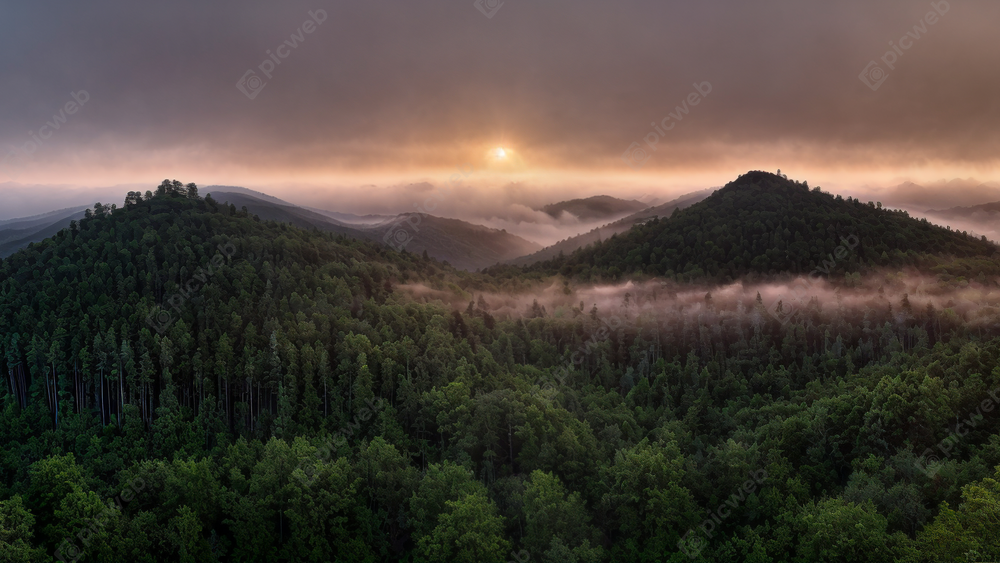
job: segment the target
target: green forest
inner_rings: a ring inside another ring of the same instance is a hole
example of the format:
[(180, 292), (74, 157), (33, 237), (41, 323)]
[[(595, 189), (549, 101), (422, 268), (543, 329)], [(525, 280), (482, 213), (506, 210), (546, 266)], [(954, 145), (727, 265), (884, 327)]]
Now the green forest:
[[(936, 266), (935, 257), (992, 257), (998, 249), (984, 237), (978, 239), (929, 223), (926, 219), (914, 220), (907, 212), (884, 208), (880, 202), (861, 202), (850, 197), (845, 199), (771, 173), (750, 171), (703, 201), (686, 209), (676, 209), (670, 218), (657, 218), (638, 225), (623, 235), (614, 235), (608, 240), (557, 259), (536, 264), (526, 270), (554, 273), (590, 281), (613, 279), (626, 275), (658, 276), (680, 281), (709, 280), (727, 282), (749, 276), (821, 271), (837, 260), (836, 249), (847, 241), (851, 251), (840, 268), (863, 274), (873, 267)], [(496, 275), (504, 275), (511, 269), (500, 266), (489, 271)], [(1000, 273), (995, 262), (985, 270)]]
[[(1000, 262), (995, 245), (870, 203), (836, 197), (771, 174), (751, 172), (704, 201), (568, 256), (526, 268), (499, 266), (475, 273), (377, 244), (260, 219), (175, 180), (127, 196), (122, 206), (97, 204), (81, 222), (0, 262), (0, 430), (0, 561), (187, 562), (278, 561), (524, 563), (674, 562), (961, 562), (1000, 560)], [(662, 292), (630, 291), (617, 306), (528, 307), (519, 315), (498, 312), (496, 295), (532, 296), (555, 283), (571, 298), (589, 284), (657, 280)], [(713, 286), (741, 280), (764, 283), (821, 269), (836, 293), (812, 298), (793, 315), (777, 316), (765, 296), (732, 297)], [(908, 278), (918, 272), (933, 291), (916, 295)], [(681, 304), (684, 291), (699, 297)]]

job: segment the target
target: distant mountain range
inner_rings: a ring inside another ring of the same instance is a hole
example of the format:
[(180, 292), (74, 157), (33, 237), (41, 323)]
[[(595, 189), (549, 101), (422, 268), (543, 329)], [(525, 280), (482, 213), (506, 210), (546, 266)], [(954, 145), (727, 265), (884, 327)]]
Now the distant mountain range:
[(385, 242), (391, 246), (405, 245), (405, 249), (410, 252), (422, 252), (426, 250), (429, 256), (446, 260), (455, 267), (471, 271), (487, 267), (520, 256), (540, 250), (543, 246), (510, 233), (458, 220), (413, 213), (406, 214), (380, 224), (362, 229), (374, 239)]
[(974, 206), (982, 203), (1000, 200), (1000, 185), (995, 182), (981, 182), (971, 179), (953, 179), (948, 181), (944, 181), (922, 185), (911, 182), (905, 182), (877, 195), (873, 195), (873, 199), (879, 200), (894, 207), (901, 207), (911, 211), (924, 210), (930, 208), (943, 208), (947, 206)]
[(258, 216), (262, 219), (288, 223), (301, 228), (332, 232), (356, 238), (372, 239), (354, 226), (347, 225), (320, 213), (303, 208), (268, 196), (268, 200), (243, 192), (229, 192), (224, 189), (217, 189), (207, 188), (203, 191), (217, 201), (235, 206), (237, 210), (246, 207), (250, 213)]
[(506, 263), (513, 265), (526, 265), (555, 258), (561, 254), (567, 255), (577, 250), (606, 239), (614, 235), (626, 232), (639, 223), (658, 217), (669, 217), (675, 209), (682, 209), (703, 200), (709, 196), (713, 190), (709, 189), (684, 195), (672, 201), (652, 207), (645, 208), (626, 217), (579, 235), (566, 239), (532, 254), (516, 258)]
[(393, 218), (393, 215), (369, 215), (361, 216), (348, 213), (336, 212), (305, 206), (296, 205), (259, 191), (237, 186), (212, 185), (199, 189), (204, 193), (222, 193), (242, 195), (258, 200), (286, 207), (292, 207), (317, 213), (323, 216), (345, 224), (365, 224), (374, 225)]
[(333, 232), (354, 238), (371, 240), (384, 243), (398, 250), (419, 253), (426, 251), (429, 256), (448, 263), (457, 268), (472, 271), (542, 249), (540, 245), (502, 230), (492, 229), (460, 220), (443, 218), (425, 214), (404, 214), (397, 216), (360, 216), (299, 207), (269, 196), (266, 200), (247, 190), (229, 191), (224, 187), (204, 188), (215, 200), (233, 205), (238, 209), (246, 207), (249, 212), (263, 219), (289, 223), (302, 228)]
[[(414, 213), (395, 215), (360, 215), (299, 206), (263, 193), (236, 186), (206, 186), (200, 192), (239, 209), (244, 207), (259, 218), (381, 243), (396, 249), (414, 253), (423, 253), (461, 269), (473, 271), (500, 264), (523, 266), (551, 262), (562, 256), (570, 263), (578, 263), (582, 258), (567, 259), (571, 254), (591, 246), (587, 260), (600, 259), (625, 270), (608, 248), (620, 246), (625, 238), (611, 244), (608, 239), (627, 235), (646, 245), (663, 246), (658, 237), (632, 228), (656, 222), (657, 228), (672, 232), (674, 221), (669, 218), (677, 212), (697, 206), (698, 213), (709, 213), (706, 207), (730, 205), (735, 181), (723, 190), (701, 190), (649, 208), (640, 201), (601, 196), (564, 201), (544, 206), (539, 210), (556, 219), (569, 215), (592, 224), (603, 218), (611, 218), (608, 224), (546, 247), (501, 229), (495, 229), (459, 220)], [(24, 218), (0, 221), (0, 259), (30, 244), (52, 236), (84, 216), (85, 205)], [(1000, 239), (1000, 202), (966, 207), (925, 211), (929, 220), (996, 241)], [(762, 182), (773, 189), (760, 194), (761, 201), (748, 199), (740, 204), (749, 210), (773, 196), (774, 190), (787, 192), (790, 201), (807, 198), (796, 205), (823, 207), (832, 196), (807, 191), (803, 196), (801, 187), (780, 177), (763, 173), (742, 176), (737, 182)], [(668, 266), (680, 250), (661, 249), (642, 261), (657, 260)], [(733, 272), (745, 270), (745, 256), (727, 256), (727, 262), (732, 262)], [(701, 262), (703, 255), (686, 264), (676, 264), (684, 271)], [(869, 208), (847, 207), (854, 213), (870, 214)], [(732, 222), (716, 226), (728, 231), (738, 224)], [(669, 237), (687, 242), (683, 233), (673, 233)], [(951, 241), (945, 248), (966, 248)], [(898, 246), (884, 243), (878, 246), (890, 249)], [(694, 228), (675, 223), (676, 229)], [(992, 186), (982, 185), (979, 189), (988, 191)], [(667, 267), (664, 272), (679, 270)], [(722, 199), (720, 192), (730, 195)], [(710, 267), (720, 270), (719, 264)]]
[[(741, 176), (703, 200), (673, 213), (671, 217), (646, 220), (624, 233), (570, 254), (530, 266), (528, 270), (566, 275), (588, 280), (611, 279), (632, 275), (661, 276), (678, 281), (712, 280), (725, 283), (746, 276), (816, 273), (829, 276), (865, 272), (874, 267), (927, 266), (929, 257), (954, 258), (993, 257), (999, 247), (986, 241), (913, 218), (907, 212), (887, 209), (874, 203), (835, 196), (767, 172), (753, 171)], [(495, 268), (498, 273), (510, 273), (507, 268)]]
[(965, 207), (957, 207), (941, 210), (929, 210), (925, 212), (928, 217), (936, 222), (949, 225), (954, 229), (965, 231), (982, 236), (994, 241), (1000, 241), (1000, 201), (991, 203)]
[(391, 215), (372, 215), (372, 214), (361, 216), (349, 213), (335, 212), (309, 207), (303, 207), (303, 208), (323, 215), (343, 223), (357, 225), (372, 225), (381, 223), (395, 217)]
[(18, 250), (34, 242), (39, 242), (56, 234), (61, 230), (70, 226), (71, 221), (82, 219), (88, 206), (72, 207), (29, 217), (12, 219), (0, 221), (0, 258), (6, 258)]
[(1000, 213), (1000, 201), (968, 207), (956, 207), (944, 210), (930, 210), (926, 212), (943, 216), (966, 216), (978, 213), (989, 215)]
[(582, 199), (575, 199), (551, 204), (544, 206), (539, 210), (558, 220), (565, 212), (582, 221), (611, 220), (645, 209), (647, 205), (635, 200), (626, 200), (604, 195), (600, 195)]

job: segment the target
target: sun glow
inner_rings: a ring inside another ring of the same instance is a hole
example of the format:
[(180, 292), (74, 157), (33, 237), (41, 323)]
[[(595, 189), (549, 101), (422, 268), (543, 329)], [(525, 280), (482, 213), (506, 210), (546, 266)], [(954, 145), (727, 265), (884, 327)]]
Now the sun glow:
[(501, 160), (506, 158), (507, 156), (506, 150), (504, 148), (500, 147), (501, 148), (497, 148), (494, 152), (496, 158)]

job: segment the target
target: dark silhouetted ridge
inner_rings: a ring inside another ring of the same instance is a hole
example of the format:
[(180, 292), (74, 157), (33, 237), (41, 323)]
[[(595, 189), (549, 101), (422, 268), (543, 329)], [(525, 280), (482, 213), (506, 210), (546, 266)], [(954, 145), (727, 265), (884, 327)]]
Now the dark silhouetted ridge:
[(568, 255), (540, 263), (527, 268), (585, 279), (615, 279), (626, 274), (660, 276), (678, 280), (731, 280), (750, 275), (805, 274), (821, 268), (831, 275), (868, 271), (871, 267), (935, 266), (935, 257), (959, 257), (991, 256), (998, 250), (992, 243), (909, 216), (907, 212), (883, 208), (880, 204), (835, 196), (770, 172), (752, 171), (742, 175), (699, 203), (674, 211), (670, 218), (661, 217), (637, 225), (628, 231)]

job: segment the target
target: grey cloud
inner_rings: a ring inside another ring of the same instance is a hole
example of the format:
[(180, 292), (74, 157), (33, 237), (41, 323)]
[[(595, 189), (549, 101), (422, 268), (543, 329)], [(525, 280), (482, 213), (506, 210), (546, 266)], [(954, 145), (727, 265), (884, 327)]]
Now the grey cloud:
[[(503, 137), (519, 147), (529, 165), (562, 168), (615, 168), (629, 143), (642, 139), (702, 81), (711, 81), (713, 91), (661, 140), (648, 165), (653, 168), (708, 167), (736, 156), (787, 144), (800, 159), (816, 161), (835, 153), (849, 165), (936, 160), (979, 162), (995, 159), (998, 142), (998, 39), (990, 23), (1000, 20), (1000, 5), (990, 0), (950, 1), (950, 9), (902, 56), (876, 93), (857, 78), (871, 59), (876, 61), (932, 9), (931, 3), (890, 0), (806, 3), (787, 0), (679, 2), (508, 2), (489, 20), (469, 2), (200, 2), (140, 3), (104, 0), (84, 3), (58, 0), (32, 4), (8, 2), (0, 26), (0, 74), (4, 77), (0, 108), (0, 143), (19, 145), (67, 101), (71, 93), (85, 88), (94, 98), (36, 157), (38, 165), (117, 166), (170, 162), (162, 153), (207, 167), (219, 161), (252, 167), (299, 169), (418, 169), (425, 166), (450, 166), (469, 155), (468, 146), (493, 143)], [(317, 9), (329, 16), (276, 66), (256, 99), (248, 100), (234, 85), (247, 70), (259, 70), (268, 53), (295, 34)]]

